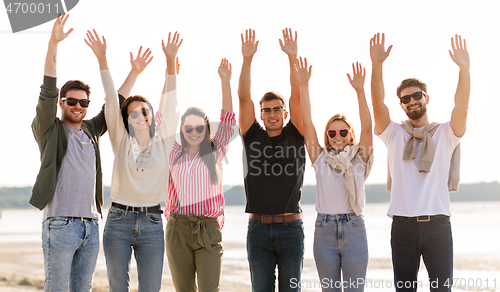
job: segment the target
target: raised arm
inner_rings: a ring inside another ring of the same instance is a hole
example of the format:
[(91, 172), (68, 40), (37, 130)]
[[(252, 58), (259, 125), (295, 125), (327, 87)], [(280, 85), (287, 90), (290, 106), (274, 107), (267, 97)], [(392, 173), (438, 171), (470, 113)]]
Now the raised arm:
[(134, 60), (133, 55), (130, 51), (130, 56), (131, 70), (128, 75), (121, 87), (118, 89), (118, 93), (126, 98), (129, 96), (132, 89), (139, 75), (149, 64), (152, 61), (153, 57), (149, 48), (142, 54), (142, 45), (139, 50), (135, 59)]
[(66, 33), (63, 32), (63, 27), (69, 15), (61, 15), (55, 20), (49, 42), (45, 63), (43, 82), (37, 104), (35, 117), (32, 123), (32, 128), (35, 138), (39, 144), (42, 143), (44, 137), (54, 124), (54, 120), (57, 113), (57, 104), (59, 92), (56, 86), (56, 66), (57, 46), (59, 42), (67, 37), (71, 33), (72, 29), (71, 29)]
[(251, 29), (245, 31), (245, 35), (241, 34), (242, 46), (243, 62), (239, 80), (238, 94), (239, 96), (239, 116), (238, 121), (241, 132), (244, 136), (255, 120), (255, 113), (254, 104), (251, 98), (251, 63), (258, 46), (259, 41), (255, 42), (255, 31)]
[(106, 53), (107, 46), (105, 37), (103, 35), (102, 40), (101, 40), (99, 36), (95, 30), (93, 30), (94, 35), (93, 33), (88, 30), (86, 36), (87, 34), (87, 39), (84, 39), (85, 43), (90, 47), (97, 58), (98, 60), (100, 70), (107, 70), (108, 68)]
[(44, 70), (44, 75), (47, 76), (56, 78), (57, 76), (56, 66), (57, 60), (57, 47), (60, 41), (64, 40), (73, 30), (73, 28), (69, 29), (65, 34), (64, 30), (64, 26), (70, 14), (62, 14), (56, 18), (56, 20), (54, 23), (50, 39), (49, 41)]
[(173, 35), (169, 32), (167, 44), (162, 40), (162, 48), (166, 58), (167, 65), (165, 81), (158, 111), (161, 113), (162, 122), (159, 126), (159, 135), (161, 139), (168, 138), (167, 147), (169, 148), (168, 153), (172, 149), (175, 139), (175, 134), (179, 118), (179, 114), (177, 110), (177, 100), (176, 81), (177, 63), (176, 59), (178, 50), (184, 40), (179, 38), (181, 37), (176, 31)]
[(91, 48), (98, 60), (102, 82), (105, 94), (105, 118), (109, 136), (114, 154), (116, 154), (121, 139), (126, 132), (122, 117), (118, 100), (118, 96), (108, 67), (106, 55), (107, 45), (106, 40), (103, 35), (102, 40), (94, 29), (93, 32), (87, 31), (87, 39), (84, 40), (87, 45)]
[(363, 161), (367, 162), (372, 151), (373, 142), (372, 127), (372, 123), (370, 113), (366, 99), (364, 90), (365, 70), (358, 62), (356, 64), (352, 64), (353, 73), (353, 77), (347, 74), (349, 81), (351, 85), (355, 90), (358, 98), (359, 114), (361, 123), (361, 130), (359, 142), (359, 148), (360, 146), (359, 154)]
[(450, 124), (455, 136), (460, 137), (465, 133), (470, 93), (470, 73), (469, 69), (470, 65), (470, 61), (465, 39), (462, 40), (461, 35), (455, 35), (455, 38), (451, 38), (452, 51), (449, 52), (452, 59), (459, 67), (459, 78), (455, 98), (455, 106), (452, 112)]
[(218, 70), (219, 75), (221, 79), (222, 95), (222, 109), (227, 112), (233, 112), (232, 103), (232, 97), (231, 93), (230, 80), (232, 73), (232, 68), (231, 63), (229, 63), (227, 59), (223, 58), (219, 67)]
[(389, 111), (384, 102), (385, 95), (382, 67), (383, 63), (388, 56), (392, 48), (392, 45), (385, 51), (385, 35), (378, 33), (370, 40), (370, 55), (372, 62), (371, 96), (374, 113), (375, 126), (377, 133), (381, 134), (386, 129), (390, 122), (390, 116)]
[(313, 164), (321, 153), (322, 149), (319, 143), (317, 136), (316, 130), (313, 124), (312, 119), (311, 106), (309, 93), (308, 84), (311, 74), (312, 66), (307, 67), (307, 59), (302, 60), (301, 56), (300, 61), (296, 61), (295, 70), (296, 78), (300, 88), (300, 94), (301, 98), (300, 107), (303, 125), (303, 132), (305, 143), (311, 161)]
[(218, 73), (221, 79), (222, 95), (222, 109), (220, 118), (220, 122), (217, 128), (217, 130), (214, 136), (214, 140), (216, 143), (216, 148), (221, 151), (217, 159), (221, 161), (229, 149), (228, 145), (234, 133), (236, 121), (232, 106), (232, 97), (230, 83), (230, 79), (232, 75), (232, 68), (231, 64), (227, 59), (223, 58), (218, 69)]
[[(176, 73), (178, 76), (180, 69), (179, 59), (177, 55), (176, 60)], [(167, 87), (166, 78), (164, 84), (163, 88), (162, 95), (166, 94)], [(161, 99), (159, 107), (160, 108), (158, 109), (163, 108), (164, 103), (164, 99)], [(155, 117), (155, 120), (157, 120), (157, 122), (161, 123), (161, 117)], [(165, 72), (165, 77), (168, 73), (167, 72), (168, 67)], [(156, 115), (161, 115), (157, 110)], [(163, 40), (162, 41), (163, 43)]]
[(280, 39), (279, 41), (282, 51), (286, 53), (289, 59), (290, 75), (291, 94), (289, 102), (290, 110), (290, 120), (303, 136), (303, 132), (301, 111), (300, 104), (300, 86), (295, 73), (295, 65), (297, 61), (297, 54), (298, 50), (297, 43), (297, 31), (295, 31), (295, 38), (293, 38), (291, 28), (286, 28), (282, 31), (283, 35), (283, 40)]

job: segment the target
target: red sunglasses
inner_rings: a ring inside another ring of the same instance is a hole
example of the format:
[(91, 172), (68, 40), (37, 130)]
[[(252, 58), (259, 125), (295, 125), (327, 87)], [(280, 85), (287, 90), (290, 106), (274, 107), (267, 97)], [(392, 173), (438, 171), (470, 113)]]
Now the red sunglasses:
[(337, 130), (335, 129), (329, 129), (327, 132), (328, 136), (333, 139), (339, 134), (342, 138), (346, 138), (347, 137), (349, 133), (349, 129), (348, 128), (345, 128)]
[(203, 124), (198, 125), (194, 126), (193, 125), (185, 124), (183, 127), (185, 132), (189, 134), (190, 133), (195, 129), (196, 129), (196, 132), (200, 133), (200, 134), (204, 132), (205, 128), (205, 125)]

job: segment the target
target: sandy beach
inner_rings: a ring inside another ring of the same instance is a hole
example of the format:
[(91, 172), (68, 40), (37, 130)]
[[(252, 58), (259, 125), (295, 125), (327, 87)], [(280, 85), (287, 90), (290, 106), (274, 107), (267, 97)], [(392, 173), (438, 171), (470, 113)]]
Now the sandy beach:
[[(40, 244), (36, 243), (0, 243), (0, 290), (4, 292), (20, 292), (39, 291), (43, 290), (44, 271), (43, 264), (43, 258)], [(233, 291), (235, 292), (251, 290), (249, 273), (246, 260), (224, 259), (223, 266), (221, 284), (221, 291)], [(455, 258), (455, 269), (462, 269), (473, 270), (478, 272), (495, 271), (500, 270), (500, 263), (497, 258), (491, 258), (486, 254), (480, 258)], [(100, 292), (108, 291), (108, 285), (103, 251), (101, 250), (98, 261), (94, 279), (93, 291)], [(392, 268), (390, 259), (376, 259), (370, 259), (370, 270), (384, 270)], [(161, 291), (174, 291), (167, 263), (165, 264)], [(308, 275), (315, 272), (315, 265), (313, 260), (306, 259), (304, 263), (304, 275)], [(134, 266), (132, 267), (131, 276), (131, 291), (137, 291), (137, 274)], [(231, 247), (228, 243), (224, 249), (237, 248), (245, 248), (240, 246), (235, 246)], [(495, 291), (495, 289), (484, 289), (487, 291)], [(302, 279), (313, 281), (316, 279)], [(303, 289), (305, 292), (309, 289)]]
[[(464, 203), (453, 203), (454, 261), (454, 276), (463, 285), (455, 287), (454, 291), (483, 291), (500, 292), (500, 228), (500, 220), (497, 215), (500, 202), (484, 203)], [(43, 291), (44, 272), (43, 257), (40, 236), (40, 212), (33, 209), (23, 209), (19, 210), (4, 210), (0, 222), (0, 291), (5, 292)], [(220, 291), (251, 291), (250, 278), (245, 247), (247, 218), (241, 206), (226, 207), (226, 224), (223, 229), (223, 239), (224, 253)], [(370, 260), (366, 280), (375, 283), (387, 283), (392, 281), (392, 268), (389, 239), (390, 235), (390, 219), (385, 216), (386, 204), (368, 206), (365, 217), (369, 246)], [(313, 205), (303, 206), (304, 214), (305, 252), (302, 279), (305, 285), (319, 281), (312, 253), (315, 214)], [(93, 291), (108, 291), (108, 284), (104, 254), (101, 247), (94, 278)], [(166, 258), (165, 259), (161, 291), (174, 291), (171, 277)], [(138, 286), (135, 259), (131, 260), (131, 291), (137, 291)], [(424, 265), (422, 262), (418, 280), (423, 282), (423, 290), (428, 291), (429, 285)], [(367, 287), (364, 291), (375, 291), (379, 292), (394, 291), (394, 287)], [(302, 292), (322, 291), (319, 287), (304, 286)], [(100, 220), (101, 233), (106, 220)], [(22, 222), (11, 219), (22, 217)], [(471, 218), (482, 218), (479, 222)]]

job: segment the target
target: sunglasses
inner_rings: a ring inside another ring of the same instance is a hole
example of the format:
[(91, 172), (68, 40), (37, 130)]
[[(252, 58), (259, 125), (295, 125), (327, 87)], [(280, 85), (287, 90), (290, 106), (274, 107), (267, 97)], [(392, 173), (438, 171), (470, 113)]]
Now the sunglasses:
[(262, 112), (265, 114), (270, 114), (272, 110), (272, 112), (276, 113), (274, 114), (278, 114), (285, 108), (282, 106), (276, 106), (278, 107), (270, 108), (262, 108), (261, 111)]
[(407, 95), (400, 97), (400, 102), (403, 104), (408, 104), (411, 100), (412, 97), (415, 100), (419, 100), (426, 96), (426, 93), (423, 91), (419, 91), (409, 95)]
[(346, 138), (347, 137), (349, 133), (349, 129), (348, 128), (345, 128), (337, 130), (335, 129), (329, 129), (327, 132), (328, 136), (333, 139), (339, 134), (342, 138)]
[(78, 99), (70, 97), (62, 97), (61, 99), (62, 101), (66, 101), (68, 106), (74, 106), (78, 103), (80, 103), (80, 106), (84, 108), (86, 108), (89, 106), (90, 100), (86, 99)]
[(195, 129), (197, 130), (195, 131), (199, 133), (199, 134), (203, 133), (205, 129), (205, 125), (203, 124), (198, 125), (194, 126), (193, 125), (185, 124), (183, 127), (185, 132), (189, 134)]
[[(137, 119), (139, 117), (140, 113), (135, 110), (133, 111), (129, 114), (129, 117), (133, 119)], [(146, 117), (147, 116), (150, 114), (151, 110), (147, 108), (142, 108), (141, 111), (142, 115)]]

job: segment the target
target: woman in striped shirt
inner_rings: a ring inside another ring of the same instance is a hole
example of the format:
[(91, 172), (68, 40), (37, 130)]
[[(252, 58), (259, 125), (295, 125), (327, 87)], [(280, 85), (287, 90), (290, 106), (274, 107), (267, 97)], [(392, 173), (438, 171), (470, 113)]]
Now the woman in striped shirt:
[(166, 231), (166, 245), (168, 261), (176, 291), (197, 291), (195, 280), (197, 277), (199, 291), (219, 291), (222, 255), (223, 254), (221, 228), (224, 222), (224, 202), (222, 186), (222, 163), (224, 156), (227, 152), (230, 139), (234, 133), (233, 127), (236, 123), (232, 107), (230, 84), (231, 72), (231, 64), (223, 58), (218, 70), (221, 79), (222, 89), (222, 103), (221, 120), (213, 140), (210, 125), (208, 118), (200, 108), (191, 107), (182, 115), (180, 131), (181, 144), (176, 142), (170, 156), (169, 196), (166, 202), (166, 216), (168, 220)]

